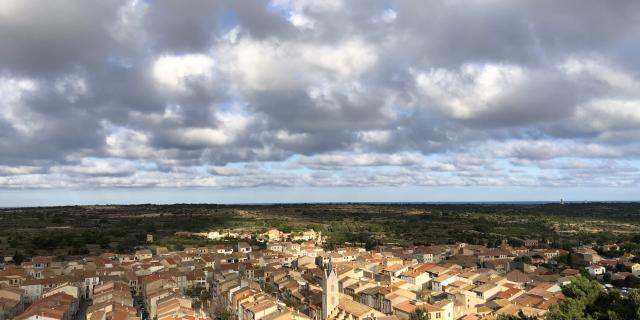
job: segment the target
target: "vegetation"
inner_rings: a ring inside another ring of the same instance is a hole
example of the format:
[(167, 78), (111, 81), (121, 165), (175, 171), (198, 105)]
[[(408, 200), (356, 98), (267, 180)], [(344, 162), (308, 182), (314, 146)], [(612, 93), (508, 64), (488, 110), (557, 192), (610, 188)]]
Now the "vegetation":
[(429, 318), (429, 316), (427, 312), (420, 308), (416, 308), (410, 315), (409, 320), (428, 320)]
[(54, 254), (62, 257), (87, 254), (99, 250), (128, 252), (146, 243), (146, 234), (153, 234), (156, 244), (178, 249), (190, 246), (208, 245), (225, 241), (214, 242), (204, 238), (174, 236), (177, 231), (199, 232), (226, 229), (236, 229), (246, 232), (262, 232), (274, 227), (287, 232), (298, 232), (311, 228), (329, 236), (328, 248), (345, 243), (353, 243), (371, 248), (381, 243), (416, 244), (452, 243), (458, 241), (496, 246), (505, 239), (514, 246), (522, 245), (525, 238), (535, 238), (554, 247), (565, 248), (591, 242), (606, 243), (619, 242), (623, 248), (603, 253), (612, 257), (627, 252), (640, 254), (640, 204), (630, 203), (515, 204), (351, 204), (239, 205), (186, 205), (82, 206), (32, 208), (0, 208), (0, 238), (6, 238), (6, 244), (0, 251), (5, 256), (12, 255), (17, 251), (26, 256), (37, 254)]
[(215, 319), (218, 320), (228, 320), (232, 318), (232, 314), (229, 311), (225, 309), (218, 309), (215, 315)]
[(537, 320), (538, 318), (534, 316), (527, 316), (521, 311), (517, 314), (519, 315), (502, 315), (497, 318), (497, 320)]

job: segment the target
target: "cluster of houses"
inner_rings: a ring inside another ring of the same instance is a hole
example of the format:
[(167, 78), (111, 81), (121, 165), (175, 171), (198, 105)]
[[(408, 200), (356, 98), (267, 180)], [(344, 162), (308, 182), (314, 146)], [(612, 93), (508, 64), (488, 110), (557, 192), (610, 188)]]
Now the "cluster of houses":
[[(0, 319), (73, 319), (82, 311), (87, 319), (96, 320), (161, 319), (210, 319), (222, 313), (235, 320), (327, 320), (350, 320), (361, 319), (406, 320), (417, 310), (421, 310), (431, 319), (455, 320), (494, 319), (500, 315), (514, 315), (520, 312), (532, 316), (543, 316), (552, 305), (564, 299), (561, 286), (569, 283), (580, 271), (576, 269), (550, 270), (558, 257), (568, 253), (562, 250), (540, 247), (536, 240), (526, 241), (523, 247), (513, 247), (505, 243), (496, 248), (462, 243), (414, 247), (380, 246), (371, 251), (358, 247), (340, 247), (328, 252), (321, 247), (322, 236), (312, 231), (294, 235), (271, 230), (263, 235), (267, 249), (259, 249), (244, 242), (189, 248), (173, 252), (164, 247), (150, 246), (130, 254), (106, 253), (73, 261), (56, 261), (53, 257), (37, 256), (19, 266), (7, 265), (0, 272)], [(598, 277), (609, 270), (610, 262), (602, 258), (588, 246), (574, 249), (574, 259), (589, 273)], [(640, 264), (629, 266), (633, 273), (640, 272)]]
[[(230, 265), (213, 276), (214, 285), (213, 296), (219, 300), (219, 304), (243, 319), (259, 319), (254, 317), (244, 317), (243, 304), (238, 302), (239, 298), (251, 293), (258, 294), (265, 292), (312, 319), (363, 319), (367, 318), (394, 319), (409, 319), (411, 314), (418, 309), (422, 310), (432, 319), (492, 319), (502, 314), (516, 314), (521, 311), (529, 315), (544, 315), (553, 304), (565, 298), (561, 292), (561, 285), (569, 283), (578, 270), (569, 271), (564, 274), (552, 274), (548, 269), (521, 262), (514, 262), (515, 257), (537, 253), (549, 262), (561, 253), (556, 250), (529, 248), (513, 248), (505, 244), (498, 249), (461, 243), (453, 245), (410, 247), (380, 247), (373, 251), (367, 251), (362, 248), (350, 247), (339, 248), (331, 252), (319, 251), (314, 258), (297, 251), (287, 251), (287, 244), (281, 246), (284, 253), (294, 256), (292, 262), (282, 256), (278, 262), (265, 260), (257, 265), (252, 264), (250, 274), (241, 267), (235, 271)], [(277, 301), (272, 299), (271, 307), (276, 307)], [(267, 250), (271, 254), (278, 254), (274, 251)]]
[(206, 232), (176, 232), (175, 235), (185, 237), (200, 237), (212, 240), (237, 239), (242, 240), (247, 240), (255, 237), (257, 241), (265, 243), (270, 242), (281, 241), (304, 242), (311, 241), (317, 244), (321, 244), (325, 242), (326, 238), (322, 236), (322, 233), (311, 229), (300, 232), (286, 233), (274, 228), (272, 228), (263, 233), (254, 234), (237, 230), (217, 230)]

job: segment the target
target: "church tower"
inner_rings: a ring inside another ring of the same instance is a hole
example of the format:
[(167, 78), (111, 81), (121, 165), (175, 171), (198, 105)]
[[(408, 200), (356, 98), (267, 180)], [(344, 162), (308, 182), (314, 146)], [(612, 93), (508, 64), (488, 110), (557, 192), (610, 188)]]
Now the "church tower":
[(339, 299), (338, 280), (336, 272), (333, 267), (330, 261), (325, 267), (323, 271), (323, 276), (322, 287), (323, 291), (322, 300), (322, 319), (325, 320), (329, 317), (332, 311), (337, 307)]

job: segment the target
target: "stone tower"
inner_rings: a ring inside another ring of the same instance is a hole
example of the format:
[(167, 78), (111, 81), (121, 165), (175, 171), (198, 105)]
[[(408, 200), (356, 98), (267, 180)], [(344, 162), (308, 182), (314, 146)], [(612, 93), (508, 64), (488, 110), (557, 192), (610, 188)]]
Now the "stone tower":
[(330, 261), (325, 267), (323, 271), (323, 276), (322, 287), (323, 291), (322, 300), (322, 320), (327, 320), (331, 313), (337, 306), (339, 301), (338, 280), (336, 272), (333, 267)]

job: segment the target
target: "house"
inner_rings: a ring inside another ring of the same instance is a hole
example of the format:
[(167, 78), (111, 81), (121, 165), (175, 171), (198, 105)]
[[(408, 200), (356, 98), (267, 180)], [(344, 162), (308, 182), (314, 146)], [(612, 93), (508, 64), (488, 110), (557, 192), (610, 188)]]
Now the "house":
[(589, 247), (581, 247), (576, 249), (576, 253), (575, 258), (577, 258), (575, 262), (582, 265), (587, 266), (599, 263), (602, 259), (602, 258), (596, 251)]
[(246, 242), (238, 242), (236, 245), (236, 251), (242, 253), (248, 253), (252, 252), (252, 249), (250, 245)]
[(506, 274), (506, 279), (511, 282), (516, 283), (520, 288), (524, 288), (527, 284), (533, 283), (533, 279), (528, 275), (519, 270), (514, 270)]
[(271, 241), (281, 240), (283, 233), (276, 229), (270, 229), (264, 234), (270, 242)]
[(67, 283), (65, 283), (53, 288), (49, 289), (45, 291), (42, 295), (43, 298), (45, 298), (61, 292), (71, 296), (75, 299), (79, 299), (80, 292), (79, 288), (76, 286), (71, 285)]
[(456, 275), (450, 274), (444, 274), (432, 280), (432, 290), (436, 292), (443, 292), (447, 286), (458, 280), (460, 278)]
[(92, 298), (93, 294), (93, 290), (95, 286), (99, 284), (100, 280), (99, 276), (94, 272), (86, 272), (84, 275), (84, 283), (82, 287), (81, 285), (81, 293), (83, 297), (88, 299)]
[(267, 250), (270, 250), (276, 252), (283, 252), (284, 247), (282, 243), (276, 242), (269, 242), (267, 245)]
[(548, 260), (556, 258), (560, 256), (560, 251), (557, 249), (547, 249), (543, 251), (543, 255), (546, 260)]
[(23, 298), (24, 290), (19, 288), (11, 287), (6, 287), (4, 288), (0, 288), (0, 320), (11, 319), (23, 311), (24, 304), (23, 303)]
[(0, 271), (0, 285), (4, 284), (9, 286), (18, 287), (25, 281), (26, 281), (28, 276), (24, 269), (20, 268), (9, 268), (4, 270)]
[(477, 296), (478, 297), (485, 300), (488, 300), (492, 298), (502, 291), (502, 287), (494, 283), (486, 283), (477, 287), (472, 290)]
[(640, 275), (640, 263), (634, 263), (630, 265), (629, 268), (630, 269), (632, 274), (636, 276)]
[(239, 320), (260, 320), (266, 318), (270, 314), (278, 310), (278, 304), (272, 300), (268, 298), (263, 298), (263, 299), (247, 303), (241, 305), (242, 310), (241, 312), (242, 316)]
[(125, 282), (118, 282), (110, 281), (95, 287), (93, 300), (91, 306), (88, 307), (85, 319), (108, 319), (137, 320), (137, 312), (129, 288)]
[(225, 245), (216, 245), (212, 247), (211, 246), (210, 252), (220, 254), (229, 255), (233, 253), (233, 247)]
[(16, 320), (34, 320), (38, 319), (47, 320), (51, 319), (62, 320), (69, 320), (73, 319), (78, 309), (78, 300), (74, 298), (74, 297), (63, 292), (59, 292), (41, 299), (35, 302), (22, 313), (14, 318)]
[(383, 313), (363, 304), (345, 297), (341, 297), (339, 300), (337, 305), (329, 315), (328, 319), (345, 319), (356, 320), (373, 319), (385, 316)]
[(413, 259), (416, 259), (420, 263), (439, 263), (442, 259), (442, 252), (440, 248), (436, 247), (427, 247), (422, 246), (416, 247), (413, 251), (412, 255)]
[(192, 299), (185, 297), (174, 296), (170, 296), (162, 299), (158, 300), (157, 305), (157, 319), (182, 319), (180, 318), (189, 319), (205, 319), (206, 317), (202, 314), (193, 310), (191, 305)]
[(217, 231), (212, 231), (207, 234), (207, 238), (210, 239), (215, 240), (219, 240), (223, 238), (224, 236)]
[(141, 261), (148, 260), (152, 258), (152, 254), (151, 250), (147, 249), (142, 249), (144, 250), (137, 250), (134, 255), (135, 260), (137, 261)]
[(29, 279), (25, 281), (19, 287), (24, 290), (23, 301), (26, 304), (30, 304), (35, 301), (41, 298), (44, 288), (42, 279)]
[(431, 279), (428, 272), (423, 272), (415, 270), (405, 272), (400, 275), (400, 279), (414, 285), (414, 289), (417, 290), (423, 289), (426, 285)]
[(418, 309), (423, 310), (426, 314), (428, 319), (432, 319), (453, 320), (453, 308), (454, 302), (445, 300), (437, 304), (431, 304), (423, 302), (411, 301), (407, 301), (394, 306), (394, 312), (397, 317), (402, 320), (409, 320), (412, 313)]
[(587, 270), (588, 274), (592, 276), (596, 276), (603, 275), (606, 271), (606, 269), (602, 266), (590, 266), (585, 268)]

